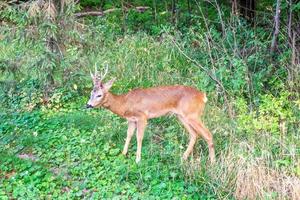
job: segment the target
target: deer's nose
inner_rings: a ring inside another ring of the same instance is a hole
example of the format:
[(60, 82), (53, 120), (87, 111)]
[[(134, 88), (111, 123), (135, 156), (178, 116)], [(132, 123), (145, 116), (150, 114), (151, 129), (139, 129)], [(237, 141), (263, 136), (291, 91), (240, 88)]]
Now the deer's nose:
[(93, 108), (93, 106), (89, 104), (88, 105), (87, 103), (86, 108)]

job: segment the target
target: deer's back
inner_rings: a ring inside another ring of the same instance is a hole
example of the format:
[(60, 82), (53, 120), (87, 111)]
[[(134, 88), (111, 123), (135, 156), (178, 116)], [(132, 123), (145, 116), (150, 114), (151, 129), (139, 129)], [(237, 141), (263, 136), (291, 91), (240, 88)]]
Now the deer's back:
[(180, 114), (183, 112), (196, 112), (200, 111), (203, 107), (206, 100), (206, 95), (193, 87), (177, 85), (175, 86), (165, 86), (157, 87), (142, 89), (135, 89), (126, 94), (126, 102), (127, 106), (131, 112), (144, 112), (147, 116), (149, 118), (157, 117), (165, 114), (169, 112)]

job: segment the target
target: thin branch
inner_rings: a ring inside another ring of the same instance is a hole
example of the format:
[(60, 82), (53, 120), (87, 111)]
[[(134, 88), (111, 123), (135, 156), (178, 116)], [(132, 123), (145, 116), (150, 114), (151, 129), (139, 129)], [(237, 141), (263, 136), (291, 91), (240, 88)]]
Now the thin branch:
[(230, 118), (233, 119), (234, 115), (233, 110), (228, 100), (227, 95), (228, 93), (223, 85), (219, 79), (210, 71), (204, 67), (198, 62), (192, 58), (187, 55), (179, 46), (172, 38), (170, 38), (173, 43), (182, 55), (188, 60), (204, 71), (212, 80), (216, 82), (219, 87), (221, 88), (224, 93), (224, 100), (228, 108), (228, 113)]
[(200, 68), (214, 81), (226, 92), (224, 87), (223, 85), (217, 77), (213, 75), (211, 71), (210, 71), (204, 67), (197, 61), (188, 56), (179, 46), (172, 38), (171, 40), (176, 47), (183, 56)]
[[(112, 12), (113, 12), (121, 10), (121, 8), (111, 8), (113, 9), (108, 9), (104, 11), (90, 11), (78, 13), (75, 13), (75, 17), (79, 17), (94, 16), (101, 16), (101, 17)], [(134, 8), (137, 12), (142, 13), (146, 11), (146, 10), (150, 8), (151, 7), (143, 6), (138, 6)], [(126, 13), (129, 9), (125, 7), (125, 8)]]

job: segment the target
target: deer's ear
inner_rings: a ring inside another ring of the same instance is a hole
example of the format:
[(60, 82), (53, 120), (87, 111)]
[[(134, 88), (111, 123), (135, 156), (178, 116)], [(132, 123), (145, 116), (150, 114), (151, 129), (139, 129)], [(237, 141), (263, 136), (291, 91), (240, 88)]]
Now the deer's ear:
[(103, 84), (103, 86), (105, 90), (105, 91), (109, 91), (109, 90), (112, 86), (115, 80), (115, 78), (112, 79), (106, 83)]

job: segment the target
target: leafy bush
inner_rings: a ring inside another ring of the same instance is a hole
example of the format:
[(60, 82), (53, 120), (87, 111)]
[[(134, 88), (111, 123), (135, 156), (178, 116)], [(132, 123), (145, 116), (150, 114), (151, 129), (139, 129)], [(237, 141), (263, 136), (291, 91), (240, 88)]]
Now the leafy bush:
[[(164, 2), (154, 1), (159, 5), (156, 14), (149, 10), (141, 14), (130, 9), (125, 15), (119, 10), (103, 17), (74, 18), (73, 14), (79, 7), (72, 4), (67, 5), (65, 14), (58, 14), (54, 20), (47, 19), (47, 15), (40, 10), (36, 13), (31, 9), (12, 7), (0, 11), (1, 22), (0, 37), (0, 198), (61, 198), (65, 199), (88, 198), (127, 198), (146, 199), (150, 198), (212, 199), (297, 198), (299, 194), (299, 135), (300, 101), (297, 89), (298, 79), (289, 75), (291, 51), (284, 45), (280, 46), (281, 53), (276, 57), (268, 52), (270, 44), (270, 26), (251, 26), (241, 19), (226, 18), (229, 8), (224, 9), (225, 14), (220, 16), (212, 3), (198, 4), (200, 10), (173, 22), (169, 4), (161, 6)], [(198, 143), (191, 159), (186, 163), (180, 161), (187, 138), (181, 133), (185, 130), (171, 117), (152, 120), (147, 130), (143, 146), (143, 162), (138, 166), (134, 162), (135, 143), (131, 148), (127, 159), (120, 155), (126, 130), (126, 123), (107, 111), (83, 109), (92, 86), (89, 73), (96, 65), (100, 70), (109, 65), (108, 79), (114, 77), (118, 78), (111, 91), (122, 94), (133, 88), (172, 84), (191, 85), (207, 93), (209, 99), (203, 119), (214, 136), (218, 162), (216, 166), (207, 166), (207, 146), (202, 140)], [(100, 1), (82, 1), (82, 5), (98, 6)], [(104, 9), (120, 6), (117, 2), (108, 1)], [(179, 2), (179, 12), (186, 8), (186, 2)], [(230, 119), (226, 113), (231, 109), (233, 114)], [(144, 5), (152, 5), (153, 1), (146, 1)], [(206, 14), (201, 10), (205, 4)]]
[(264, 132), (268, 132), (273, 134), (277, 134), (281, 133), (285, 135), (287, 127), (288, 126), (296, 125), (297, 121), (297, 114), (300, 109), (294, 106), (297, 102), (293, 101), (288, 101), (291, 94), (287, 93), (283, 93), (280, 97), (277, 98), (270, 94), (263, 95), (259, 98), (262, 100), (258, 103), (259, 105), (256, 110), (250, 111), (246, 101), (241, 98), (236, 101), (236, 107), (238, 111), (238, 117), (237, 121), (239, 125), (239, 129), (246, 132), (253, 133)]

